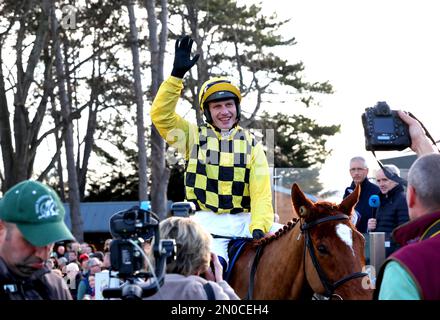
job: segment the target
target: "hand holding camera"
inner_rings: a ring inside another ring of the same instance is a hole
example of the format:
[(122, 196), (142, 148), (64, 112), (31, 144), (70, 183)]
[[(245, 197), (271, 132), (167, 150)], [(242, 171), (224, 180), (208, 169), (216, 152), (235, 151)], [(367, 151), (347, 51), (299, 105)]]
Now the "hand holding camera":
[(436, 151), (432, 144), (426, 136), (423, 128), (421, 124), (417, 120), (413, 118), (403, 111), (398, 110), (399, 117), (409, 126), (409, 132), (412, 142), (411, 149), (420, 156), (426, 154), (432, 153)]
[(378, 151), (401, 150), (409, 147), (420, 156), (429, 153), (440, 152), (438, 149), (434, 148), (436, 144), (432, 137), (420, 121), (411, 114), (401, 111), (391, 110), (386, 102), (378, 102), (374, 107), (365, 109), (365, 113), (362, 116), (362, 122), (364, 129), (366, 150), (371, 151)]
[(211, 258), (210, 267), (208, 268), (204, 274), (205, 279), (208, 280), (218, 282), (223, 280), (223, 268), (219, 260), (217, 255), (215, 253), (211, 253)]
[(378, 102), (374, 107), (365, 109), (365, 112), (362, 116), (362, 123), (364, 128), (365, 138), (366, 150), (371, 151), (403, 150), (404, 149), (411, 146), (411, 139), (408, 124), (400, 118), (397, 111), (391, 110), (386, 102)]
[(188, 71), (192, 68), (199, 58), (200, 54), (196, 54), (192, 60), (190, 57), (193, 40), (187, 35), (182, 38), (176, 40), (175, 47), (175, 55), (173, 67), (171, 74), (173, 76), (182, 79), (187, 71)]

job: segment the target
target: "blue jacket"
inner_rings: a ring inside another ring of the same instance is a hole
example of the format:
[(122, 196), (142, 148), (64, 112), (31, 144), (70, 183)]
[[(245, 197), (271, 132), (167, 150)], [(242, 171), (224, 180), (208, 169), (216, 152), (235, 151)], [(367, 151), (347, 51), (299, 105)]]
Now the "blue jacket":
[[(372, 209), (369, 205), (369, 199), (371, 195), (379, 195), (381, 194), (380, 190), (378, 186), (372, 183), (366, 178), (361, 184), (361, 191), (358, 203), (356, 204), (355, 209), (360, 215), (360, 219), (358, 219), (356, 226), (359, 232), (363, 233), (367, 233), (367, 223), (369, 218), (372, 218)], [(355, 183), (353, 181), (350, 187), (345, 188), (344, 198), (348, 196), (353, 191), (355, 187)]]

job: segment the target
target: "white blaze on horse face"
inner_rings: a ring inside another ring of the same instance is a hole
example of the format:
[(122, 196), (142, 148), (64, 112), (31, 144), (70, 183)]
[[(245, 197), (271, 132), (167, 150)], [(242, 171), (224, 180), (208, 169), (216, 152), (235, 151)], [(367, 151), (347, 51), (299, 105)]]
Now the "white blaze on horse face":
[(351, 250), (353, 254), (353, 256), (355, 256), (354, 249), (353, 251), (353, 246), (352, 231), (350, 227), (344, 224), (340, 223), (341, 224), (336, 225), (336, 232), (339, 237)]

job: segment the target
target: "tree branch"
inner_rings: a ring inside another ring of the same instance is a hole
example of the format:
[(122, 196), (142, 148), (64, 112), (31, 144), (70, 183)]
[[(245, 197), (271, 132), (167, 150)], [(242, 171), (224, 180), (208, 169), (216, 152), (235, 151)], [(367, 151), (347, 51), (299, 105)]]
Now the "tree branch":
[(50, 163), (49, 164), (38, 177), (37, 180), (40, 181), (41, 181), (46, 178), (46, 177), (49, 172), (55, 165), (55, 164), (59, 157), (62, 145), (63, 139), (64, 141), (65, 130), (63, 130), (60, 138), (56, 137), (56, 146), (57, 148), (55, 153), (52, 158)]

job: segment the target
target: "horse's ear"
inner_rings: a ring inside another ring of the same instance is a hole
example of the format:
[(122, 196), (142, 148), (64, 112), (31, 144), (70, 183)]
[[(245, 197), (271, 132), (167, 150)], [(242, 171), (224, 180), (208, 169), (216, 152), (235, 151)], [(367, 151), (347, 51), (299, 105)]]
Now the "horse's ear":
[(350, 216), (352, 214), (354, 206), (356, 205), (359, 199), (360, 194), (361, 190), (360, 184), (357, 184), (357, 185), (353, 192), (342, 201), (339, 206), (339, 210), (344, 213)]
[(296, 183), (295, 182), (292, 186), (291, 194), (292, 200), (293, 205), (295, 210), (299, 216), (304, 218), (308, 216), (310, 214), (311, 210), (311, 209), (314, 205), (312, 201), (307, 198)]

